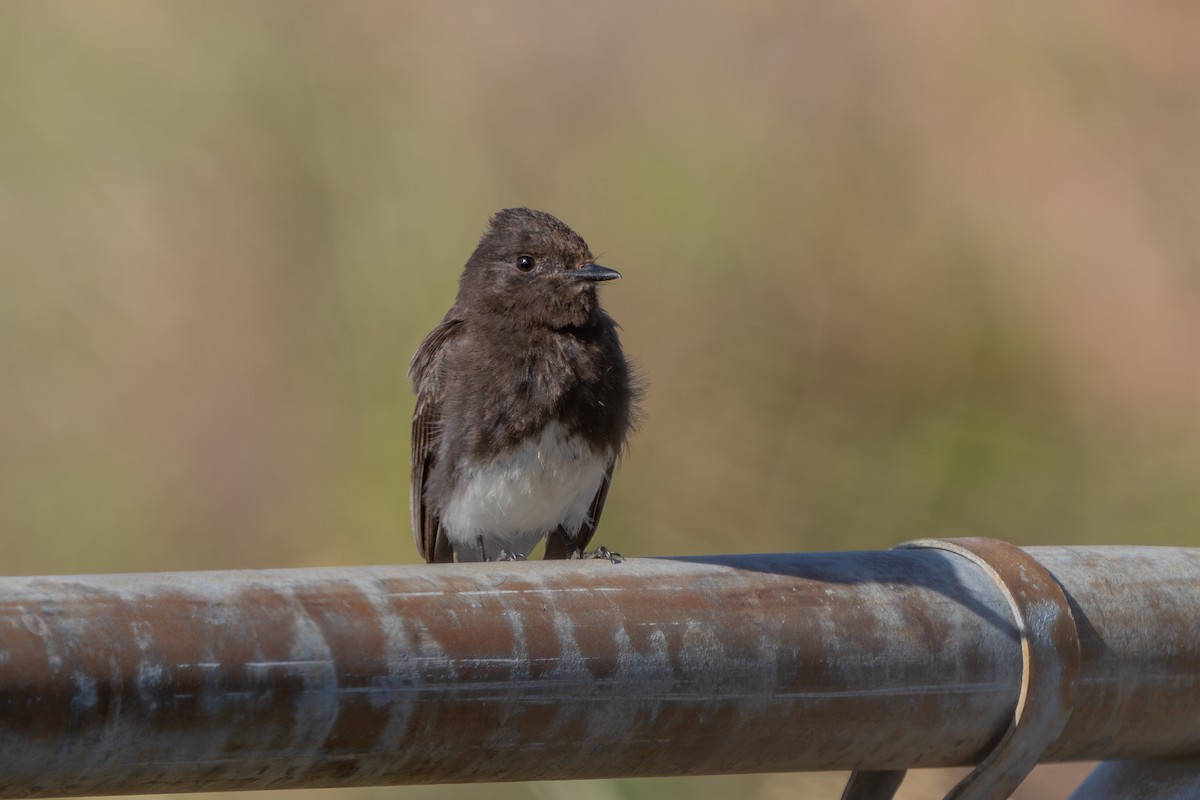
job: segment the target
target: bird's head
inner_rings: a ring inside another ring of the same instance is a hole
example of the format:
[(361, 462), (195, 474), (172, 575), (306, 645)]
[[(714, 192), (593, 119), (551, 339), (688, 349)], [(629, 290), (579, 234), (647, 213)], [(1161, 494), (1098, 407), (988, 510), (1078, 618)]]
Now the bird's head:
[(550, 214), (526, 208), (512, 208), (496, 212), (461, 275), (457, 306), (515, 321), (557, 328), (582, 326), (595, 322), (600, 312), (595, 286), (600, 282), (620, 278), (619, 272), (596, 264), (586, 242), (565, 224)]

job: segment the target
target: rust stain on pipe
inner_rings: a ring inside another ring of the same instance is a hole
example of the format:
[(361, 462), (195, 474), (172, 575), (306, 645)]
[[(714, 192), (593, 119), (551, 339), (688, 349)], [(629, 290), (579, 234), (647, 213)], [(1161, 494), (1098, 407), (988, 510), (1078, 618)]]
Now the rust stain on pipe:
[[(972, 763), (990, 750), (1010, 722), (1021, 676), (1021, 649), (1007, 602), (991, 579), (968, 561), (941, 551), (912, 551), (717, 557), (700, 559), (411, 566), (281, 571), (0, 579), (0, 796), (10, 797), (864, 768), (885, 769)], [(1031, 553), (1060, 580), (1077, 613), (1083, 661), (1076, 710), (1049, 755), (1056, 759), (1167, 756), (1200, 752), (1200, 552), (1148, 548), (1031, 548)]]

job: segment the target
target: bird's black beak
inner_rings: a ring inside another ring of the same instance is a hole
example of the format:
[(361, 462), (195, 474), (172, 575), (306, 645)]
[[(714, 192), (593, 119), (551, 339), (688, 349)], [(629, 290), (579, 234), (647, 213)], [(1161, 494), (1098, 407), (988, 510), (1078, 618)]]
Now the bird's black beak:
[(580, 280), (599, 281), (607, 281), (621, 278), (620, 273), (612, 269), (592, 263), (584, 265), (577, 269), (565, 273), (569, 276)]

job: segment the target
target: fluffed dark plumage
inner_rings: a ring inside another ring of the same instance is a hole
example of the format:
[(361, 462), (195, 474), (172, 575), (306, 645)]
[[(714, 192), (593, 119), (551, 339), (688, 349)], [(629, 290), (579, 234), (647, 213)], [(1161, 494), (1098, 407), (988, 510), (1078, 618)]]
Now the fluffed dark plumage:
[(591, 540), (602, 513), (614, 465), (630, 432), (640, 391), (622, 351), (615, 322), (600, 308), (595, 285), (620, 274), (595, 264), (586, 242), (554, 216), (522, 207), (497, 212), (462, 272), (456, 301), (440, 324), (421, 342), (408, 370), (417, 397), (412, 436), (412, 525), (417, 548), (428, 562), (522, 557), (547, 535), (546, 558), (564, 558), (580, 554)]

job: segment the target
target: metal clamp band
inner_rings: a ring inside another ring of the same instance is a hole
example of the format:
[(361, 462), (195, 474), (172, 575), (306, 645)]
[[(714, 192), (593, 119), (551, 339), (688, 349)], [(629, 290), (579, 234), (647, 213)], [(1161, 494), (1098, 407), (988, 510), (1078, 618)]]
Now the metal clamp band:
[[(1011, 723), (994, 749), (981, 761), (975, 769), (946, 795), (946, 800), (1002, 800), (1009, 797), (1034, 768), (1045, 749), (1058, 738), (1071, 714), (1078, 688), (1081, 655), (1078, 633), (1068, 599), (1051, 573), (1023, 550), (1000, 540), (985, 538), (919, 540), (903, 544), (899, 548), (944, 550), (966, 558), (989, 574), (1008, 600), (1020, 636), (1022, 652), (1022, 680)], [(842, 800), (884, 800), (893, 797), (903, 773), (893, 773), (890, 781), (869, 780), (870, 773), (854, 772), (847, 786)]]

